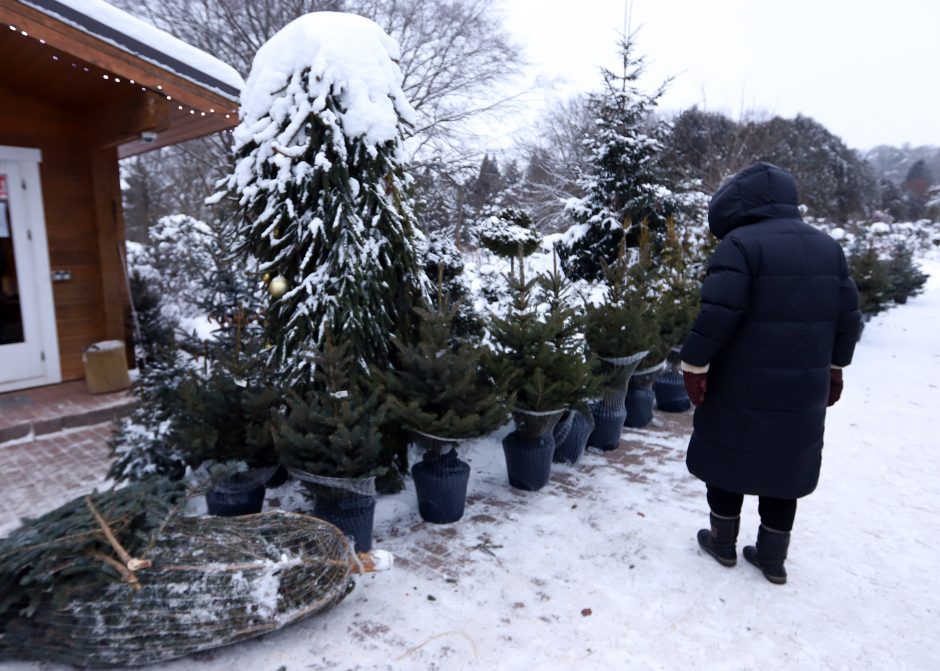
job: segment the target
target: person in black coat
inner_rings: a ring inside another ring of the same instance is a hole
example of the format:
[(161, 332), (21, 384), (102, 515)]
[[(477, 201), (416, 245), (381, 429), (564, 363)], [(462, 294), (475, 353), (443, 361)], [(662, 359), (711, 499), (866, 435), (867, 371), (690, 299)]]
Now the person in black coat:
[(688, 471), (706, 483), (711, 527), (698, 533), (699, 545), (724, 566), (734, 566), (743, 495), (759, 495), (760, 526), (756, 546), (744, 547), (744, 556), (775, 583), (786, 582), (785, 562), (798, 498), (808, 495), (816, 488), (820, 470), (826, 410), (839, 399), (842, 388), (842, 368), (851, 362), (861, 323), (857, 291), (841, 247), (832, 238), (801, 221), (795, 180), (786, 170), (767, 163), (757, 163), (741, 171), (721, 186), (710, 201), (708, 218), (711, 231), (720, 241), (710, 261), (701, 292), (701, 309), (680, 354), (686, 387), (696, 407), (687, 458)]

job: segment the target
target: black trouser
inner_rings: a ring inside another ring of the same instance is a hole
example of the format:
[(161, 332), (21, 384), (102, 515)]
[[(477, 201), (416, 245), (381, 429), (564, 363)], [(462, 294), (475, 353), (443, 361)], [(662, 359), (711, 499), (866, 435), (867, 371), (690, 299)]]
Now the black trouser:
[[(776, 531), (788, 532), (792, 530), (797, 504), (797, 499), (784, 499), (759, 496), (759, 513), (763, 526)], [(706, 485), (708, 503), (712, 512), (721, 517), (736, 517), (740, 515), (744, 496), (743, 494), (729, 492), (711, 485)]]

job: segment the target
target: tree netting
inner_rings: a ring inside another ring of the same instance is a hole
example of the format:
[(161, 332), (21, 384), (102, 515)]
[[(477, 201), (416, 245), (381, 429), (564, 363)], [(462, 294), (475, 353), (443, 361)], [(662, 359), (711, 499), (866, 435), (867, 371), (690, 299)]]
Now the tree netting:
[(276, 511), (234, 518), (182, 516), (176, 506), (184, 497), (182, 486), (157, 479), (113, 492), (78, 498), (38, 519), (29, 521), (0, 542), (0, 659), (35, 659), (86, 667), (123, 667), (156, 663), (258, 636), (333, 606), (350, 593), (355, 556), (339, 529), (309, 515)]

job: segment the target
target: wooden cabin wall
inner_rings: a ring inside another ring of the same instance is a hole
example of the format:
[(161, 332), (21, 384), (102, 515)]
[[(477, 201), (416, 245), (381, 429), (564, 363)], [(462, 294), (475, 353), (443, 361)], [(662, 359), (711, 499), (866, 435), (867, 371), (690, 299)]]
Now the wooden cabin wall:
[(127, 300), (117, 244), (123, 244), (123, 224), (116, 149), (93, 150), (85, 144), (82, 125), (69, 113), (47, 104), (0, 88), (0, 145), (39, 148), (42, 153), (40, 172), (51, 270), (69, 270), (72, 280), (52, 283), (53, 288), (61, 368), (63, 380), (84, 378), (81, 352), (88, 344), (107, 339), (127, 339), (124, 317)]

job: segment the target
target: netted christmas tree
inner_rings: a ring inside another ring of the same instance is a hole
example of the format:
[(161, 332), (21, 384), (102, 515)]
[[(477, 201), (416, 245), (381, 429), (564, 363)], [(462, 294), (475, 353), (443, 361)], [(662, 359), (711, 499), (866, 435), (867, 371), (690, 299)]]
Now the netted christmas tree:
[(234, 133), (237, 164), (225, 187), (237, 199), (240, 234), (246, 241), (245, 250), (259, 258), (261, 272), (286, 279), (288, 289), (270, 305), (266, 323), (271, 355), (288, 383), (309, 383), (313, 361), (306, 355), (323, 347), (328, 330), (337, 342), (347, 343), (355, 362), (364, 369), (388, 366), (393, 334), (407, 342), (413, 341), (412, 309), (428, 291), (414, 242), (402, 145), (403, 128), (415, 115), (402, 90), (398, 45), (370, 20), (350, 14), (317, 11), (294, 20), (258, 50), (242, 98), (241, 122)]
[(622, 72), (618, 74), (603, 69), (604, 89), (591, 96), (589, 102), (595, 117), (596, 132), (586, 140), (590, 153), (592, 170), (580, 180), (579, 186), (585, 193), (585, 197), (569, 200), (567, 207), (577, 224), (571, 228), (557, 247), (566, 275), (572, 279), (602, 280), (604, 276), (604, 263), (611, 265), (617, 259), (620, 241), (625, 235), (631, 248), (638, 244), (639, 222), (646, 222), (653, 232), (656, 246), (666, 219), (684, 207), (685, 199), (670, 186), (660, 162), (665, 124), (655, 119), (653, 113), (665, 89), (665, 84), (649, 95), (641, 91), (638, 82), (645, 69), (644, 59), (633, 57), (633, 42), (629, 38), (621, 41)]

